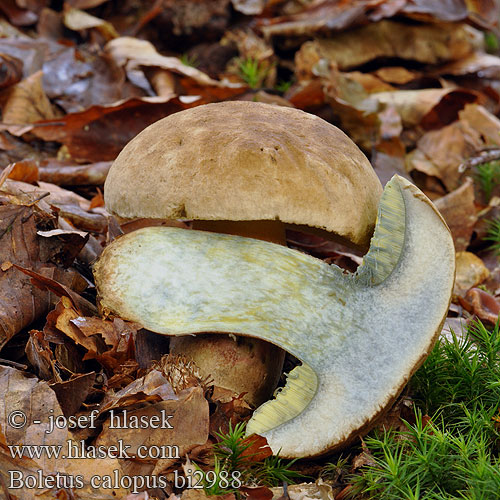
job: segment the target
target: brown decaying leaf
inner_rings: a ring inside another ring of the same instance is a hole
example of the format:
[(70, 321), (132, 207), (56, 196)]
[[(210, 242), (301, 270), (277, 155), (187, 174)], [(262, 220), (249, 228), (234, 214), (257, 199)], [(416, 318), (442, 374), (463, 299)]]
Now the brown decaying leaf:
[(461, 175), (458, 169), (459, 165), (483, 146), (480, 134), (465, 121), (460, 120), (438, 130), (427, 132), (417, 143), (417, 148), (406, 157), (407, 170), (415, 169), (429, 175), (441, 179), (449, 191), (456, 189)]
[(141, 40), (131, 37), (122, 37), (111, 41), (107, 44), (105, 49), (110, 56), (115, 60), (118, 65), (125, 66), (128, 72), (132, 71), (142, 66), (155, 66), (191, 78), (200, 84), (205, 85), (237, 88), (242, 86), (226, 81), (220, 82), (211, 78), (207, 75), (194, 67), (183, 64), (177, 57), (167, 57), (159, 54), (153, 44), (145, 40)]
[(13, 86), (9, 87), (3, 97), (4, 101), (2, 108), (2, 119), (5, 124), (13, 124), (22, 125), (35, 122), (41, 120), (51, 119), (55, 118), (57, 114), (43, 90), (42, 81), (43, 72), (39, 71)]
[[(205, 444), (208, 438), (208, 426), (209, 420), (208, 403), (204, 397), (202, 388), (190, 388), (180, 395), (178, 399), (173, 399), (152, 404), (136, 410), (129, 410), (126, 414), (128, 428), (111, 428), (111, 417), (104, 422), (102, 431), (95, 444), (107, 446), (114, 444), (120, 439), (129, 446), (128, 452), (130, 456), (135, 456), (136, 461), (156, 464), (153, 473), (161, 472), (166, 465), (176, 459), (167, 457), (157, 460), (153, 457), (141, 458), (137, 455), (139, 445), (148, 447), (169, 445), (179, 447), (179, 459), (197, 445)], [(142, 429), (133, 428), (130, 424), (133, 419), (142, 417), (151, 421), (152, 417), (159, 418), (159, 422), (164, 422), (164, 416), (173, 415), (168, 423), (174, 428), (152, 428), (152, 426)], [(121, 419), (125, 419), (125, 414), (121, 413)], [(120, 414), (116, 411), (113, 418)]]
[[(182, 98), (172, 98), (166, 102), (153, 98), (131, 99), (108, 106), (94, 106), (82, 112), (69, 114), (54, 123), (49, 121), (39, 122), (31, 132), (44, 140), (61, 142), (65, 144), (72, 159), (78, 162), (96, 162), (108, 160), (114, 160), (125, 144), (146, 127), (152, 123), (172, 113), (208, 102), (205, 98), (186, 99)], [(228, 95), (234, 95), (236, 89), (228, 89)]]
[(99, 412), (101, 414), (112, 409), (122, 409), (136, 405), (139, 403), (151, 402), (155, 403), (160, 401), (175, 400), (180, 399), (173, 390), (168, 380), (157, 370), (152, 370), (144, 376), (135, 380), (120, 390), (114, 393), (108, 392), (101, 404)]
[(481, 321), (486, 322), (491, 325), (493, 325), (497, 322), (500, 311), (500, 304), (497, 299), (490, 294), (478, 288), (471, 288), (465, 296), (465, 300), (459, 297), (459, 303), (470, 312), (478, 317)]
[(22, 77), (23, 62), (17, 58), (6, 54), (0, 54), (0, 89), (6, 88), (20, 81)]
[(38, 16), (33, 12), (26, 9), (20, 8), (15, 0), (3, 0), (0, 4), (0, 10), (7, 16), (11, 23), (17, 26), (28, 26), (34, 24), (38, 20)]
[(481, 259), (471, 252), (462, 251), (456, 253), (456, 276), (454, 288), (454, 293), (457, 295), (465, 295), (470, 288), (475, 287), (484, 282), (489, 276), (489, 272)]
[(56, 367), (57, 363), (49, 344), (44, 335), (43, 332), (36, 330), (31, 330), (29, 338), (25, 349), (27, 357), (40, 379), (46, 380), (59, 379), (58, 371)]
[(24, 161), (15, 162), (12, 164), (12, 169), (8, 175), (8, 178), (18, 181), (29, 183), (32, 183), (37, 181), (39, 177), (37, 162), (33, 160), (22, 160)]
[(0, 272), (0, 347), (22, 329), (47, 312), (51, 300), (50, 295), (31, 286), (30, 278), (21, 272), (17, 265), (36, 269), (45, 274), (72, 281), (71, 273), (67, 274), (52, 267), (40, 261), (40, 241), (37, 235), (33, 212), (33, 208), (23, 206), (7, 205), (0, 207), (0, 253), (3, 263), (8, 261), (14, 265)]
[(95, 381), (96, 375), (93, 371), (89, 373), (76, 375), (65, 381), (60, 381), (50, 384), (51, 389), (55, 392), (56, 396), (64, 415), (68, 418), (69, 417), (76, 414), (87, 397)]
[(500, 145), (500, 120), (495, 116), (489, 112), (483, 107), (478, 105), (468, 104), (463, 110), (459, 112), (460, 119), (468, 122), (470, 126), (480, 133), (485, 144), (485, 146), (493, 146)]
[(368, 20), (375, 22), (400, 14), (422, 21), (433, 22), (439, 21), (452, 22), (463, 21), (471, 17), (477, 24), (486, 29), (491, 29), (497, 24), (499, 16), (499, 7), (493, 2), (484, 2), (472, 0), (449, 0), (438, 2), (431, 0), (399, 0), (370, 2), (365, 0), (357, 0), (342, 2), (335, 0), (328, 0), (321, 2), (315, 2), (293, 14), (279, 18), (275, 18), (270, 21), (266, 19), (261, 21), (261, 28), (266, 36), (291, 36), (315, 35), (319, 33), (330, 33), (341, 30)]
[(38, 167), (39, 176), (40, 180), (60, 186), (83, 186), (88, 185), (103, 186), (108, 172), (111, 166), (111, 161), (106, 161), (82, 165), (65, 165), (54, 161), (41, 162)]
[[(72, 276), (72, 280), (67, 280), (70, 286), (65, 283), (57, 281), (57, 280), (21, 266), (15, 265), (17, 269), (31, 278), (31, 282), (34, 286), (43, 291), (50, 291), (58, 297), (66, 297), (70, 299), (72, 303), (78, 310), (81, 314), (90, 315), (97, 315), (97, 308), (91, 303), (79, 295), (77, 291), (83, 291), (80, 280), (76, 279)], [(56, 273), (57, 278), (60, 278), (60, 273)], [(73, 287), (76, 291), (74, 291), (71, 287)]]
[(104, 36), (106, 40), (109, 40), (120, 37), (112, 24), (104, 20), (94, 16), (80, 9), (68, 7), (64, 11), (63, 20), (64, 25), (68, 28), (75, 31), (80, 31), (95, 28)]
[(481, 77), (491, 78), (500, 77), (500, 58), (496, 56), (479, 52), (474, 52), (468, 56), (444, 65), (435, 70), (435, 74), (444, 75), (451, 75), (458, 76), (476, 74), (480, 72)]
[[(428, 64), (437, 64), (460, 59), (482, 48), (482, 36), (480, 32), (466, 25), (447, 24), (417, 25), (411, 26), (394, 21), (384, 20), (347, 31), (338, 33), (328, 38), (322, 38), (315, 41), (321, 48), (321, 52), (327, 59), (335, 62), (341, 70), (348, 70), (360, 66), (378, 58), (398, 58)], [(262, 28), (264, 33), (275, 32), (279, 25), (273, 25)]]
[(372, 98), (381, 103), (394, 106), (400, 115), (404, 126), (411, 127), (420, 124), (427, 129), (441, 127), (455, 121), (458, 117), (458, 112), (468, 103), (476, 101), (478, 96), (471, 92), (463, 90), (447, 89), (423, 89), (421, 90), (401, 90), (390, 92), (381, 92), (373, 95)]
[(469, 244), (476, 223), (478, 219), (474, 202), (475, 198), (474, 191), (474, 184), (471, 178), (468, 177), (460, 187), (434, 202), (436, 206), (444, 218), (452, 234), (456, 251), (465, 251)]
[[(245, 496), (245, 500), (272, 500), (274, 496), (273, 494), (273, 490), (266, 486), (243, 486), (239, 489)], [(276, 498), (285, 498), (287, 497), (279, 496)]]
[(406, 161), (408, 170), (415, 169), (440, 179), (449, 191), (457, 188), (461, 174), (459, 166), (486, 146), (493, 143), (498, 144), (500, 139), (500, 121), (494, 116), (481, 106), (474, 104), (468, 104), (459, 113), (459, 120), (438, 130), (430, 131), (420, 138), (417, 143), (417, 148), (408, 155)]
[(68, 113), (82, 111), (94, 105), (107, 105), (118, 101), (123, 98), (135, 96), (139, 97), (144, 94), (140, 89), (125, 84), (125, 72), (106, 54), (93, 54), (81, 48), (77, 49), (73, 47), (65, 47), (60, 49), (54, 54), (43, 62), (43, 85), (48, 97), (52, 99)]

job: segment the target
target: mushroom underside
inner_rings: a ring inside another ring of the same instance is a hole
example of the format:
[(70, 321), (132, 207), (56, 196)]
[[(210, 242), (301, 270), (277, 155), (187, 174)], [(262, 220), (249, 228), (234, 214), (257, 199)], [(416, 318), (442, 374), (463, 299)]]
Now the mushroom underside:
[(356, 274), (346, 274), (337, 267), (291, 249), (247, 238), (171, 228), (145, 228), (120, 238), (106, 249), (94, 270), (102, 308), (158, 332), (170, 335), (183, 335), (199, 332), (232, 332), (267, 340), (288, 351), (304, 363), (289, 374), (287, 385), (282, 392), (256, 410), (248, 426), (248, 431), (265, 435), (273, 451), (287, 457), (317, 456), (342, 446), (358, 432), (368, 429), (372, 421), (397, 395), (432, 347), (448, 309), (454, 277), (454, 249), (449, 230), (432, 204), (419, 190), (402, 178), (396, 176), (387, 184), (379, 206), (377, 225), (367, 254)]

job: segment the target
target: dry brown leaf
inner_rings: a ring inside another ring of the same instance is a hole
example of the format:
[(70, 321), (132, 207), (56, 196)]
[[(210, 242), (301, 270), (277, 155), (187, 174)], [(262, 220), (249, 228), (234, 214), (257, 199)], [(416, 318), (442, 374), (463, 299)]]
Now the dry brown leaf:
[[(340, 70), (348, 70), (362, 65), (379, 58), (396, 58), (428, 64), (437, 64), (462, 59), (473, 52), (482, 48), (483, 40), (481, 33), (468, 25), (444, 24), (420, 25), (408, 25), (393, 21), (383, 21), (347, 31), (339, 33), (330, 38), (318, 39), (313, 42), (318, 48), (318, 52), (329, 61), (335, 62)], [(277, 26), (263, 27), (264, 32), (275, 29)]]
[(72, 320), (78, 320), (82, 315), (77, 311), (69, 298), (63, 295), (54, 309), (47, 316), (47, 323), (43, 331), (50, 332), (52, 328), (64, 333), (76, 343), (84, 347), (87, 351), (98, 352), (105, 351), (102, 340), (95, 337), (87, 337)]
[(459, 297), (459, 301), (462, 306), (470, 312), (478, 317), (482, 321), (494, 325), (498, 321), (498, 317), (500, 313), (500, 304), (497, 299), (490, 294), (478, 288), (471, 288), (466, 294), (464, 300)]
[(73, 272), (65, 273), (40, 261), (40, 240), (36, 233), (33, 211), (31, 207), (7, 205), (0, 207), (0, 252), (3, 262), (9, 261), (14, 265), (0, 272), (0, 347), (22, 329), (28, 326), (35, 320), (47, 312), (51, 299), (50, 295), (31, 286), (30, 278), (21, 272), (16, 265), (37, 269), (50, 276), (56, 274), (58, 278), (72, 281)]
[(262, 13), (265, 7), (269, 0), (231, 0), (234, 9), (246, 15), (258, 15)]
[(6, 54), (0, 54), (0, 89), (6, 88), (20, 81), (22, 77), (23, 71), (23, 62), (17, 58)]
[(95, 28), (99, 30), (106, 40), (110, 40), (119, 37), (119, 35), (111, 23), (89, 14), (82, 10), (75, 8), (69, 8), (64, 10), (63, 21), (65, 26), (74, 31), (80, 31)]
[(394, 84), (402, 85), (421, 77), (421, 73), (415, 71), (411, 71), (401, 66), (395, 66), (391, 67), (381, 68), (375, 71), (375, 75), (382, 80), (389, 83)]
[(26, 355), (29, 361), (34, 368), (40, 379), (46, 380), (59, 379), (58, 371), (56, 367), (57, 363), (49, 344), (42, 331), (32, 330), (25, 349)]
[(156, 98), (134, 98), (107, 106), (94, 106), (82, 112), (69, 114), (54, 122), (41, 122), (31, 130), (33, 134), (47, 141), (57, 141), (65, 144), (72, 159), (79, 162), (95, 162), (113, 160), (128, 142), (148, 125), (172, 113), (209, 102), (206, 98), (189, 96), (189, 98), (180, 97), (167, 100)]
[(500, 74), (500, 58), (496, 56), (479, 52), (474, 52), (468, 56), (452, 62), (438, 68), (435, 72), (436, 74), (445, 75), (453, 75), (458, 76), (475, 74), (479, 73), (482, 78), (497, 78)]
[(460, 187), (434, 202), (436, 206), (444, 218), (452, 234), (455, 246), (456, 252), (465, 251), (469, 244), (476, 223), (478, 219), (474, 202), (475, 198), (474, 189), (474, 184), (471, 178), (467, 178)]
[(126, 78), (124, 70), (115, 63), (108, 55), (100, 53), (96, 55), (80, 47), (62, 47), (43, 62), (43, 84), (47, 96), (68, 113), (80, 112), (94, 105), (107, 105), (132, 96), (140, 97), (144, 94), (142, 90), (125, 82)]
[(227, 81), (220, 82), (209, 77), (209, 76), (195, 68), (184, 64), (176, 57), (169, 57), (159, 54), (153, 44), (147, 41), (131, 37), (122, 37), (111, 41), (106, 45), (105, 50), (116, 62), (119, 66), (126, 66), (127, 71), (132, 71), (143, 66), (150, 66), (162, 68), (193, 79), (199, 84), (206, 85), (239, 88), (241, 84), (234, 84)]
[[(68, 277), (63, 281), (61, 278), (62, 272), (53, 272), (51, 278), (48, 272), (43, 275), (32, 270), (15, 265), (16, 268), (31, 278), (31, 283), (38, 288), (45, 291), (49, 291), (58, 297), (66, 297), (71, 299), (73, 305), (83, 314), (90, 315), (97, 314), (97, 308), (91, 303), (79, 295), (77, 292), (82, 291), (86, 288), (86, 282), (83, 280), (84, 285), (82, 285), (82, 277), (73, 273), (68, 273)], [(57, 281), (58, 278), (61, 282)]]
[(42, 82), (43, 73), (39, 71), (13, 86), (7, 89), (4, 97), (5, 101), (3, 106), (2, 117), (4, 123), (22, 125), (32, 123), (40, 120), (53, 119), (58, 117), (43, 89)]
[(345, 73), (345, 77), (360, 84), (363, 89), (369, 94), (373, 93), (377, 93), (391, 91), (395, 88), (383, 81), (376, 76), (372, 74), (368, 73), (364, 73), (357, 71)]
[[(389, 92), (380, 92), (372, 95), (372, 98), (383, 104), (394, 106), (400, 115), (404, 126), (411, 127), (419, 124), (425, 119), (430, 122), (431, 120), (430, 114), (433, 108), (439, 107), (437, 113), (442, 121), (440, 126), (447, 125), (458, 118), (458, 112), (468, 103), (476, 100), (477, 96), (471, 92), (467, 91), (450, 89), (425, 89), (421, 90), (401, 90)], [(447, 106), (440, 105), (446, 99)]]
[(417, 143), (417, 149), (411, 152), (406, 158), (407, 170), (416, 169), (430, 176), (434, 176), (442, 180), (448, 191), (456, 190), (461, 173), (458, 168), (466, 159), (482, 148), (483, 144), (479, 133), (463, 120), (459, 120), (439, 130), (427, 132)]
[(466, 121), (473, 129), (480, 133), (483, 140), (486, 146), (493, 146), (500, 145), (500, 120), (482, 106), (474, 104), (469, 104), (461, 111), (459, 113), (460, 120)]
[(28, 26), (34, 24), (38, 19), (36, 13), (26, 9), (20, 8), (15, 0), (3, 0), (0, 4), (0, 8), (8, 18), (13, 25), (20, 26)]
[(362, 0), (355, 0), (347, 2), (330, 1), (332, 0), (317, 4), (314, 2), (312, 6), (294, 14), (273, 19), (272, 24), (262, 22), (260, 27), (266, 38), (274, 36), (301, 36), (305, 35), (309, 36), (321, 32), (329, 32), (346, 28), (361, 19), (366, 10), (366, 1)]
[(483, 283), (489, 276), (489, 272), (481, 259), (471, 252), (462, 251), (456, 253), (456, 276), (454, 290), (454, 294), (464, 296), (469, 289)]
[(37, 162), (32, 160), (24, 160), (18, 162), (12, 163), (13, 167), (11, 171), (7, 177), (11, 179), (28, 183), (32, 183), (37, 181), (39, 177)]
[(101, 414), (112, 409), (126, 408), (140, 403), (149, 402), (155, 402), (180, 399), (176, 395), (167, 379), (157, 370), (151, 370), (147, 375), (135, 380), (119, 391), (115, 393), (108, 392), (101, 404), (100, 411)]
[(76, 375), (70, 378), (69, 380), (57, 382), (50, 384), (51, 389), (56, 393), (57, 399), (66, 418), (76, 414), (87, 397), (95, 381), (96, 375), (93, 371), (91, 373)]
[[(167, 446), (178, 447), (178, 458), (183, 456), (196, 446), (205, 444), (208, 438), (208, 427), (209, 421), (208, 404), (200, 387), (188, 389), (176, 400), (163, 401), (135, 410), (129, 410), (126, 414), (122, 412), (114, 412), (103, 425), (103, 429), (97, 440), (97, 444), (107, 446), (114, 445), (120, 439), (129, 446), (127, 453), (137, 461), (156, 464), (153, 473), (162, 471), (165, 464), (172, 462)], [(156, 446), (165, 451), (166, 456), (158, 460), (153, 457), (139, 457), (139, 446), (146, 450)], [(158, 429), (150, 425), (146, 428), (133, 428), (132, 422), (142, 417), (150, 422), (158, 420)], [(129, 423), (128, 428), (115, 428), (111, 427), (118, 417)], [(172, 447), (172, 454), (177, 451)]]

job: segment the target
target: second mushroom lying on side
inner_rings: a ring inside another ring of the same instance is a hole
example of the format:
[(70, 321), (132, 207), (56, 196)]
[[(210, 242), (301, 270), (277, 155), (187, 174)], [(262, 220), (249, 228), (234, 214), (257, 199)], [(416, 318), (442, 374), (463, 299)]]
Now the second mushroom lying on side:
[[(184, 335), (201, 332), (234, 333), (266, 340), (288, 351), (303, 362), (288, 374), (286, 386), (275, 398), (265, 403), (254, 412), (246, 430), (266, 436), (272, 450), (286, 457), (312, 457), (338, 449), (369, 429), (378, 415), (391, 404), (432, 347), (447, 312), (454, 280), (454, 247), (448, 228), (430, 201), (411, 183), (396, 176), (386, 186), (379, 204), (376, 227), (369, 249), (356, 273), (348, 274), (335, 266), (283, 246), (247, 237), (165, 227), (143, 228), (120, 238), (107, 247), (95, 267), (95, 277), (102, 308), (161, 334)], [(340, 176), (344, 189), (353, 187)], [(356, 146), (348, 144), (341, 153)], [(356, 193), (352, 193), (352, 202), (356, 204)]]

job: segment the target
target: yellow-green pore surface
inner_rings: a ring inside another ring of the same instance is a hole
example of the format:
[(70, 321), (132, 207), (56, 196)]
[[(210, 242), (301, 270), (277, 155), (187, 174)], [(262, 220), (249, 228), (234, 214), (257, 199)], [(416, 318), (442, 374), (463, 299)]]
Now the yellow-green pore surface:
[(94, 270), (102, 307), (159, 333), (178, 335), (200, 332), (231, 332), (254, 336), (275, 343), (304, 362), (289, 375), (290, 384), (277, 398), (258, 408), (249, 424), (249, 431), (265, 435), (273, 450), (289, 458), (318, 455), (334, 448), (369, 424), (396, 396), (432, 346), (448, 308), (454, 277), (454, 248), (448, 229), (428, 199), (415, 186), (396, 176), (386, 186), (380, 205), (376, 230), (368, 253), (357, 274), (345, 274), (341, 269), (299, 252), (261, 241), (241, 237), (170, 228), (145, 228), (120, 238), (106, 249)]

